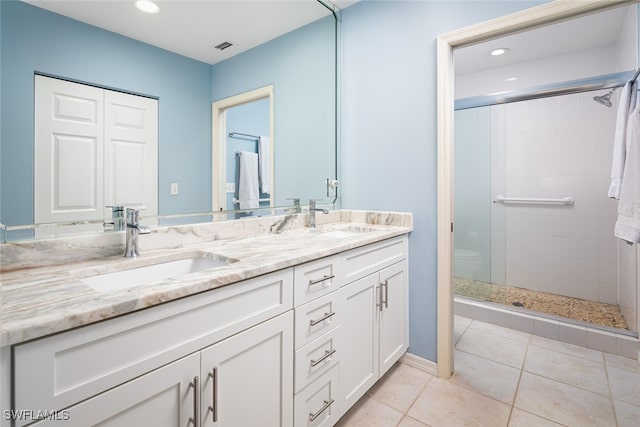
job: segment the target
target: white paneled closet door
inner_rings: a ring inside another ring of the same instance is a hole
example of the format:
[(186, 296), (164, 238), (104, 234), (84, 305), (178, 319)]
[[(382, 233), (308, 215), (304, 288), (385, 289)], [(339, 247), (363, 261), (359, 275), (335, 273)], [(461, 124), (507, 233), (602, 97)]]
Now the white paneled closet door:
[[(122, 205), (141, 210), (141, 217), (157, 217), (157, 115), (158, 109), (157, 100), (113, 91), (105, 91), (105, 149), (104, 192), (106, 205)], [(104, 218), (108, 217), (110, 211), (106, 211)]]
[(41, 223), (97, 219), (103, 217), (103, 143), (104, 139), (103, 112), (103, 89), (36, 75), (35, 84), (35, 133), (34, 222)]
[(107, 219), (110, 215), (109, 205), (121, 205), (141, 209), (142, 218), (157, 216), (157, 167), (158, 109), (157, 100), (108, 90), (48, 77), (35, 75), (35, 176), (34, 223), (41, 223)]

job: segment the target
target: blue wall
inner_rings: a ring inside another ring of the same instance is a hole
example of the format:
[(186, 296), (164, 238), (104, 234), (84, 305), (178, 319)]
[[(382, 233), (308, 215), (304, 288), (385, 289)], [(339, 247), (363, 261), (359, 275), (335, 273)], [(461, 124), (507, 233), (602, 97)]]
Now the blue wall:
[[(21, 2), (13, 1), (1, 1), (1, 89), (2, 93), (1, 140), (1, 170), (2, 222), (8, 225), (31, 224), (33, 219), (33, 91), (35, 71), (131, 92), (159, 97), (159, 183), (159, 205), (162, 214), (209, 211), (211, 207), (211, 179), (200, 179), (211, 174), (211, 66), (125, 37), (90, 26)], [(180, 196), (169, 196), (169, 182), (180, 182)]]
[(408, 211), (414, 213), (414, 231), (410, 237), (410, 353), (436, 361), (437, 262), (436, 225), (437, 218), (436, 145), (436, 37), (440, 34), (537, 5), (545, 2), (505, 1), (365, 1), (344, 10), (342, 14), (342, 71), (341, 186), (343, 206), (352, 209)]

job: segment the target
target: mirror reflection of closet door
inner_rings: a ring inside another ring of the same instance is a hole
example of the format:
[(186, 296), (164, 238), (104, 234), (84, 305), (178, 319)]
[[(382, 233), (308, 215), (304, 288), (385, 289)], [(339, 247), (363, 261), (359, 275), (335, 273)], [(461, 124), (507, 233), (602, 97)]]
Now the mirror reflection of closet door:
[(157, 217), (157, 100), (108, 90), (58, 79), (35, 75), (35, 133), (34, 222), (38, 224), (56, 222), (103, 220), (110, 216), (110, 210), (106, 206), (115, 204), (142, 209), (142, 216)]

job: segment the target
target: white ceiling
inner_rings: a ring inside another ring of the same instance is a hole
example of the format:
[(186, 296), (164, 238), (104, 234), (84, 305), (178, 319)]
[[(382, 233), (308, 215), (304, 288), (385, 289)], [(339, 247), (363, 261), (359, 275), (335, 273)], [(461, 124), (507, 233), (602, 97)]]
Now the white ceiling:
[[(142, 13), (134, 7), (134, 0), (23, 0), (28, 3), (91, 25), (110, 31), (210, 64), (219, 62), (331, 14), (329, 10), (315, 0), (157, 0), (161, 13), (151, 15)], [(231, 42), (234, 46), (222, 51), (213, 47), (225, 41)], [(355, 1), (333, 1), (341, 7), (346, 7)]]
[[(625, 18), (631, 6), (627, 6), (590, 15), (500, 38), (472, 46), (459, 48), (454, 51), (456, 74), (461, 75), (468, 74), (493, 68), (501, 67), (582, 50), (610, 45), (617, 40)], [(508, 54), (498, 57), (492, 57), (489, 53), (493, 48), (506, 47), (511, 50)]]
[[(134, 0), (23, 0), (28, 3), (113, 32), (195, 59), (211, 64), (216, 63), (329, 15), (330, 11), (315, 0), (156, 0), (162, 10), (156, 15), (143, 14), (134, 7)], [(623, 7), (485, 42), (477, 45), (455, 49), (455, 62), (456, 74), (467, 74), (484, 70), (610, 44), (615, 42), (628, 8)], [(511, 52), (501, 57), (491, 57), (488, 52), (497, 47), (509, 47)], [(360, 0), (331, 0), (333, 4), (343, 9)], [(223, 41), (230, 41), (234, 46), (223, 51), (213, 48)]]

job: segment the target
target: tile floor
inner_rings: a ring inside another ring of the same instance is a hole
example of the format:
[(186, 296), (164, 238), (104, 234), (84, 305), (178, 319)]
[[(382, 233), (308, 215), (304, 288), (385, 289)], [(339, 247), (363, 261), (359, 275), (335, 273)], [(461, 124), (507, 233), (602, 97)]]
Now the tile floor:
[(456, 427), (460, 426), (519, 427), (595, 426), (600, 427), (640, 427), (640, 364), (634, 360), (596, 351), (461, 317), (455, 316), (455, 375), (449, 380), (443, 380), (402, 363), (396, 364), (338, 423), (338, 427)]

